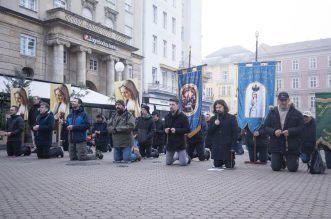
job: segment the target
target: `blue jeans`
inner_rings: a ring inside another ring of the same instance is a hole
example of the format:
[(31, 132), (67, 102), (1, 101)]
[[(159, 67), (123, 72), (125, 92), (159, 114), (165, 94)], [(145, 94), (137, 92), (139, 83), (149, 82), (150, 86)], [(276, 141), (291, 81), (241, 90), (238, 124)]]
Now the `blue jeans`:
[(331, 169), (331, 151), (325, 150), (324, 149), (325, 155), (326, 165), (328, 169)]
[(132, 147), (130, 146), (126, 147), (114, 147), (113, 153), (114, 159), (114, 161), (122, 161), (122, 160), (127, 162), (131, 161), (135, 161), (137, 159), (136, 155), (132, 153)]

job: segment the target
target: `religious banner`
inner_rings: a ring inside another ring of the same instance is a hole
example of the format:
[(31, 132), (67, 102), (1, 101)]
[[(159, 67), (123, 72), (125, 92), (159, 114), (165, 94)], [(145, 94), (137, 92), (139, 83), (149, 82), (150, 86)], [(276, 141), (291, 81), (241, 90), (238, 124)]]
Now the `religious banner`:
[(200, 123), (200, 119), (202, 107), (202, 70), (203, 66), (196, 66), (198, 67), (183, 69), (177, 71), (178, 75), (178, 82), (179, 110), (185, 114), (188, 118), (190, 126), (192, 133), (189, 134), (188, 137), (192, 137), (195, 133), (201, 129)]
[(275, 69), (276, 61), (270, 61), (265, 63), (257, 62), (248, 64), (244, 63), (240, 63), (238, 66), (238, 124), (240, 128), (245, 128), (248, 124), (248, 128), (253, 132), (259, 128), (262, 124), (264, 119), (269, 111), (269, 106), (273, 105), (274, 101), (275, 73)]
[(331, 97), (331, 93), (317, 93), (315, 94), (316, 116), (316, 134), (317, 144), (321, 143), (331, 149)]
[(129, 79), (131, 80), (117, 81), (115, 83), (115, 99), (118, 100), (120, 99), (124, 101), (126, 105), (126, 109), (130, 112), (136, 117), (140, 117), (140, 104), (139, 91), (137, 86), (138, 82), (136, 79)]
[(17, 106), (18, 109), (17, 114), (17, 115), (21, 115), (24, 120), (28, 120), (28, 94), (29, 96), (28, 88), (11, 88), (11, 106)]
[(69, 84), (51, 84), (50, 87), (50, 110), (53, 112), (55, 120), (61, 119), (65, 119), (69, 115), (70, 103), (71, 85)]

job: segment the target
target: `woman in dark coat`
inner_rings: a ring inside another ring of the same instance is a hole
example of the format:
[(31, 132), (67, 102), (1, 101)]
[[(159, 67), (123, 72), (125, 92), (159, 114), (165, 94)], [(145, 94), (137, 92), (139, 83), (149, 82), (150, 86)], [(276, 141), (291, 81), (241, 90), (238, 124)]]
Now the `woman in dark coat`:
[(97, 122), (93, 124), (92, 132), (94, 136), (95, 141), (96, 149), (103, 152), (107, 152), (108, 150), (108, 144), (109, 136), (107, 128), (107, 124), (102, 115), (100, 114), (99, 113), (96, 117)]
[(212, 159), (214, 159), (214, 167), (221, 167), (225, 164), (225, 168), (233, 168), (235, 164), (234, 157), (234, 153), (237, 146), (237, 122), (235, 116), (228, 113), (228, 106), (224, 100), (216, 100), (213, 106), (214, 112), (214, 116), (209, 120), (208, 125), (208, 132), (212, 142)]
[(316, 124), (315, 120), (312, 116), (312, 114), (310, 111), (306, 111), (303, 113), (304, 119), (304, 126), (301, 137), (302, 146), (301, 147), (301, 154), (300, 156), (303, 163), (307, 163), (310, 159), (310, 156), (314, 149), (316, 144)]

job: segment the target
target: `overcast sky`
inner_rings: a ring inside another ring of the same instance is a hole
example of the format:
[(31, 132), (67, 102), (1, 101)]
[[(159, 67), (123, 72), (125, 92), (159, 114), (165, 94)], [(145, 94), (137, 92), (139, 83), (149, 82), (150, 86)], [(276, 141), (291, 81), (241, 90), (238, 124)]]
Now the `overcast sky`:
[(265, 43), (269, 45), (276, 45), (302, 41), (326, 38), (331, 38), (331, 0), (202, 0), (202, 55), (203, 59), (207, 55), (221, 48), (231, 46), (240, 45), (249, 50), (255, 51), (255, 31), (259, 30), (259, 43)]

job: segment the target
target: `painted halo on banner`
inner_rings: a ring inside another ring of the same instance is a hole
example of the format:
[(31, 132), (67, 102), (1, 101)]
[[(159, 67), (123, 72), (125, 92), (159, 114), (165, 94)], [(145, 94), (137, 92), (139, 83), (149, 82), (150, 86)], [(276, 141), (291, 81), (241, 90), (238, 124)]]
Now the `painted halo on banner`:
[(256, 81), (251, 83), (247, 86), (245, 93), (245, 117), (248, 118), (263, 118), (265, 117), (266, 97), (266, 89), (264, 85), (259, 82)]
[(199, 104), (198, 102), (199, 98), (198, 93), (198, 89), (197, 85), (190, 83), (192, 84), (187, 84), (183, 85), (180, 91), (181, 99), (181, 109), (183, 113), (187, 116), (191, 116), (195, 114), (197, 112)]

